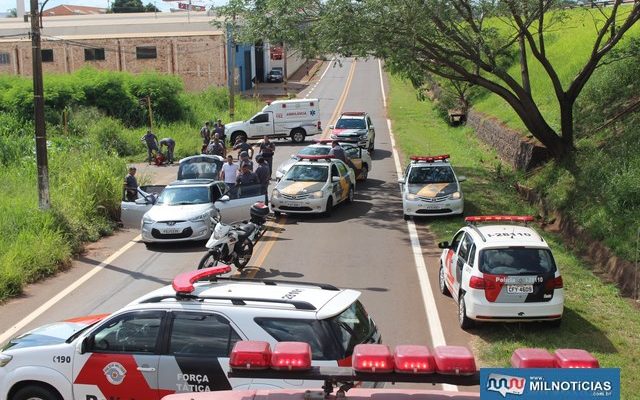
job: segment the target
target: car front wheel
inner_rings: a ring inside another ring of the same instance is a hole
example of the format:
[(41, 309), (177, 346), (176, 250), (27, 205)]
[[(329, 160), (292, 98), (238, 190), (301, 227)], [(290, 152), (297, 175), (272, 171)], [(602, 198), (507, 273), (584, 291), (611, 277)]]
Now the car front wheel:
[(331, 216), (333, 208), (333, 201), (331, 197), (328, 198), (324, 214), (326, 216)]
[(43, 386), (27, 386), (20, 389), (13, 395), (12, 400), (59, 400), (60, 396), (52, 390), (47, 388)]
[(441, 293), (447, 296), (450, 296), (450, 292), (446, 285), (444, 268), (440, 264), (439, 273), (439, 288)]
[(466, 312), (466, 306), (464, 298), (464, 293), (460, 293), (458, 305), (458, 312), (459, 324), (462, 329), (466, 330), (473, 327), (474, 323), (473, 319), (468, 318)]

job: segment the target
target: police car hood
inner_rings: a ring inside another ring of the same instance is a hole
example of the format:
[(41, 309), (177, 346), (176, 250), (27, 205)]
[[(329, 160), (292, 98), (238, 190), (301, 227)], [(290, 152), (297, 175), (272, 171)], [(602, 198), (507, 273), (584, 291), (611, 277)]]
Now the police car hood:
[(74, 334), (88, 326), (89, 324), (82, 322), (59, 322), (45, 325), (11, 339), (8, 343), (3, 346), (2, 351), (24, 348), (46, 346), (59, 344), (63, 343)]
[(409, 184), (408, 188), (408, 192), (423, 197), (440, 197), (452, 194), (458, 190), (458, 186), (454, 181), (449, 183), (443, 183), (421, 184)]
[(153, 206), (147, 213), (147, 217), (159, 222), (166, 221), (187, 221), (190, 219), (201, 215), (212, 208), (211, 203), (206, 203), (202, 204), (178, 205), (169, 206), (161, 204)]
[(368, 131), (365, 129), (334, 129), (332, 135), (333, 136), (339, 138), (352, 137), (356, 137), (361, 136), (367, 134)]
[(283, 180), (278, 184), (277, 189), (282, 193), (288, 195), (295, 195), (302, 194), (311, 193), (322, 190), (326, 183), (327, 182), (305, 181), (293, 181)]

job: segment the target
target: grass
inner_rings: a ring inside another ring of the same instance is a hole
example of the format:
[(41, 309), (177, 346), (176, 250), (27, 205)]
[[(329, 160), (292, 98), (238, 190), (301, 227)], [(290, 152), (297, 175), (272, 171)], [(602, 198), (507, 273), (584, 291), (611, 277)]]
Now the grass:
[[(591, 272), (588, 266), (566, 249), (558, 238), (547, 233), (541, 232), (550, 245), (565, 281), (565, 311), (562, 328), (558, 329), (544, 327), (537, 324), (508, 324), (484, 325), (472, 332), (475, 336), (470, 344), (476, 351), (482, 366), (508, 366), (513, 350), (520, 347), (567, 348), (583, 348), (593, 353), (604, 367), (621, 367), (622, 399), (636, 398), (640, 390), (640, 382), (637, 378), (640, 369), (637, 365), (640, 358), (640, 314), (628, 301), (620, 297), (615, 285), (604, 283)], [(392, 76), (390, 80), (390, 105), (389, 112), (397, 142), (405, 157), (412, 154), (450, 154), (452, 163), (459, 175), (464, 175), (468, 178), (462, 185), (465, 196), (465, 214), (509, 214), (536, 213), (533, 209), (516, 195), (512, 185), (517, 176), (510, 168), (499, 163), (494, 152), (477, 141), (469, 127), (454, 128), (449, 126), (439, 117), (431, 102), (418, 102), (410, 85)], [(448, 240), (463, 223), (461, 218), (429, 219), (429, 226), (439, 240)]]

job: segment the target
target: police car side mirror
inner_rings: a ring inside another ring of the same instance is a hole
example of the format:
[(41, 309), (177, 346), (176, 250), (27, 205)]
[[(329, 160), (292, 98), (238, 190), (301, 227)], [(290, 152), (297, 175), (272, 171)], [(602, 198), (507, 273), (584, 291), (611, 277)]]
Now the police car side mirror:
[(328, 129), (333, 130), (334, 129), (334, 125), (330, 125), (329, 124)]
[(338, 182), (340, 181), (340, 177), (336, 176), (332, 176), (332, 182)]
[(85, 337), (81, 342), (78, 349), (79, 354), (85, 354), (88, 350), (90, 342), (90, 337)]
[(219, 200), (219, 201), (224, 202), (228, 202), (230, 199), (229, 195), (223, 195)]
[(458, 177), (458, 181), (461, 182), (465, 181), (467, 180), (466, 176), (461, 176), (463, 175), (459, 176)]
[(442, 249), (449, 249), (450, 247), (449, 242), (445, 241), (443, 242), (438, 243), (438, 247)]

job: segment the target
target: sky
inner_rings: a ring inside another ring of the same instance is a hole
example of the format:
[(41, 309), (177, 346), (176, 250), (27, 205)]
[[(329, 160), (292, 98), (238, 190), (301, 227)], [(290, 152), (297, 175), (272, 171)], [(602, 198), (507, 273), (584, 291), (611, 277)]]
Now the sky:
[[(63, 4), (72, 5), (79, 5), (106, 8), (110, 5), (110, 0), (49, 0), (44, 8), (47, 9)], [(169, 2), (158, 0), (142, 0), (143, 4), (152, 3), (159, 9), (168, 12), (172, 8), (177, 8), (178, 1)], [(227, 2), (224, 0), (192, 0), (192, 4), (208, 6), (213, 5), (220, 5)], [(0, 12), (5, 12), (10, 9), (16, 8), (16, 0), (0, 0)], [(25, 4), (25, 11), (29, 13), (30, 5), (30, 0), (23, 0)], [(180, 2), (188, 3), (188, 0), (180, 0)]]

